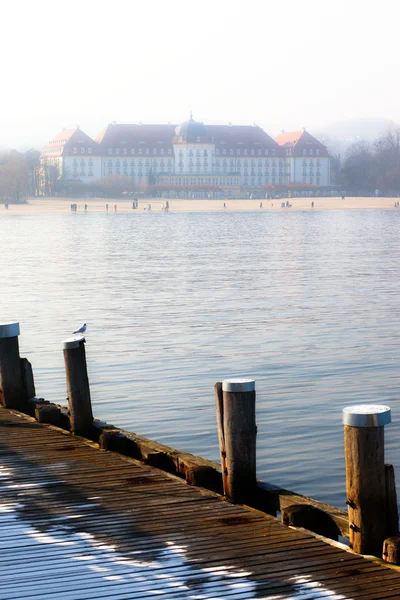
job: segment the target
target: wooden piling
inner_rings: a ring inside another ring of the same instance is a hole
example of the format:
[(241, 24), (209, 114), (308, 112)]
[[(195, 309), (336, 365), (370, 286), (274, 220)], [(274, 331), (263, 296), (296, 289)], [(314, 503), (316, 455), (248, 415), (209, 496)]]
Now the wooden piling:
[(394, 536), (384, 540), (383, 547), (383, 552), (382, 557), (384, 561), (396, 565), (400, 565), (400, 536)]
[(385, 513), (386, 501), (386, 485), (384, 455), (384, 425), (391, 422), (390, 407), (371, 405), (357, 405), (343, 409), (345, 459), (346, 465), (346, 494), (348, 509), (350, 533), (350, 546), (354, 551), (363, 554), (381, 555), (383, 542), (387, 534), (387, 521)]
[(84, 345), (86, 340), (83, 336), (76, 338), (71, 338), (63, 342), (63, 349), (66, 375), (68, 402), (70, 417), (71, 429), (73, 433), (84, 435), (91, 427), (93, 423), (93, 417), (87, 368), (85, 349)]
[(233, 379), (224, 381), (215, 385), (218, 432), (223, 473), (223, 480), (224, 494), (229, 501), (235, 503), (244, 503), (252, 497), (255, 491), (256, 481), (256, 455), (255, 384), (253, 380)]
[(397, 498), (395, 479), (395, 475), (393, 465), (389, 464), (385, 464), (385, 491), (386, 499), (385, 497), (386, 504), (385, 509), (387, 529), (387, 536), (397, 536), (399, 533), (399, 522)]
[(13, 408), (19, 408), (26, 399), (26, 395), (22, 377), (18, 337), (20, 333), (19, 322), (12, 322), (0, 324), (0, 404), (6, 407)]

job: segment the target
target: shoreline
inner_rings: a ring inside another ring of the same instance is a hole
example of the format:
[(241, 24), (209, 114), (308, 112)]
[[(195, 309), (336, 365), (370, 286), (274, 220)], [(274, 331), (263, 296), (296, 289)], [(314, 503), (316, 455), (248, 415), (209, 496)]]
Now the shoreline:
[[(347, 197), (343, 200), (339, 197), (317, 197), (313, 198), (289, 198), (290, 208), (281, 209), (281, 204), (288, 199), (261, 200), (233, 199), (222, 200), (208, 199), (169, 199), (170, 212), (235, 212), (283, 210), (343, 210), (366, 209), (379, 209), (383, 210), (394, 209), (398, 198), (368, 197)], [(64, 198), (60, 197), (38, 198), (28, 198), (25, 204), (8, 204), (10, 209), (6, 210), (4, 204), (0, 204), (0, 215), (15, 214), (53, 214), (71, 212), (71, 203), (77, 203), (77, 213), (83, 213), (85, 203), (88, 207), (86, 212), (106, 212), (106, 204), (108, 203), (108, 212), (112, 213), (117, 212), (139, 214), (146, 212), (150, 203), (152, 212), (162, 212), (162, 205), (166, 201), (160, 198), (140, 200), (138, 209), (132, 209), (132, 199), (76, 198)], [(117, 211), (113, 210), (116, 203)], [(314, 208), (310, 205), (314, 202)], [(262, 201), (262, 208), (259, 207)]]

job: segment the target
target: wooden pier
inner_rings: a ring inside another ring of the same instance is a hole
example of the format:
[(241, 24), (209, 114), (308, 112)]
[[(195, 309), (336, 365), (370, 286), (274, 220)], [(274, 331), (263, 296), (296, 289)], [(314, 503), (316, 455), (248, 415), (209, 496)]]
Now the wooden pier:
[[(384, 426), (391, 422), (391, 410), (388, 406), (360, 405), (344, 408), (347, 512), (256, 480), (256, 396), (254, 380), (232, 379), (214, 385), (221, 464), (202, 459), (93, 419), (83, 337), (70, 338), (63, 343), (68, 399), (68, 409), (36, 397), (31, 364), (19, 355), (19, 322), (0, 324), (0, 600), (87, 600), (101, 598), (124, 600), (151, 598), (185, 600), (255, 599), (360, 600), (400, 599), (400, 554), (400, 542), (394, 468), (384, 463)], [(350, 539), (348, 547), (336, 541), (340, 536)]]
[(0, 408), (0, 596), (4, 600), (82, 600), (102, 598), (121, 600), (150, 598), (207, 600), (263, 598), (273, 600), (296, 599), (371, 600), (400, 598), (400, 573), (397, 567), (389, 567), (326, 543), (309, 532), (286, 527), (274, 517), (227, 502), (213, 492), (186, 484), (184, 480), (133, 459), (100, 448), (95, 444), (49, 425), (44, 425), (12, 409)]

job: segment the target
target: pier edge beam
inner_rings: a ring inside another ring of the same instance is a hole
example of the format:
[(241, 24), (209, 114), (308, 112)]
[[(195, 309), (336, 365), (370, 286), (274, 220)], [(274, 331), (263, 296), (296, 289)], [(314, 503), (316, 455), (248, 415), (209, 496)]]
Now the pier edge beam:
[(385, 481), (384, 446), (384, 425), (391, 423), (391, 412), (390, 407), (364, 404), (343, 408), (344, 440), (346, 471), (346, 501), (348, 508), (350, 535), (350, 547), (357, 553), (381, 556), (383, 542), (387, 534), (387, 522), (385, 512), (386, 500)]
[(87, 368), (85, 349), (85, 337), (75, 337), (63, 341), (63, 349), (66, 377), (67, 391), (71, 430), (74, 433), (83, 435), (89, 431), (93, 423), (93, 417)]
[(19, 408), (27, 399), (21, 371), (21, 362), (19, 352), (19, 344), (18, 337), (20, 334), (19, 322), (11, 322), (9, 323), (0, 323), (0, 404), (9, 408)]
[(230, 379), (216, 384), (215, 389), (217, 409), (217, 418), (223, 474), (223, 480), (224, 494), (227, 500), (233, 503), (242, 503), (250, 500), (255, 492), (256, 482), (256, 436), (255, 403), (256, 397), (254, 380), (244, 379)]

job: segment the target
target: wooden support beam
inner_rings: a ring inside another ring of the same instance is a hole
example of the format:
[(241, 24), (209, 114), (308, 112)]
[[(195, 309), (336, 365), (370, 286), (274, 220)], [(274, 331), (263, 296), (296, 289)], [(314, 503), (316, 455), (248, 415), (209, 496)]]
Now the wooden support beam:
[(63, 348), (66, 376), (68, 403), (70, 414), (71, 431), (84, 436), (91, 429), (93, 422), (93, 417), (87, 368), (85, 349), (85, 337), (73, 338), (64, 341)]
[(343, 410), (345, 460), (346, 464), (346, 494), (348, 509), (350, 534), (349, 545), (354, 551), (363, 554), (381, 555), (383, 542), (387, 535), (387, 522), (385, 514), (386, 500), (386, 488), (384, 454), (384, 425), (391, 422), (390, 408), (385, 406), (367, 405), (349, 406)]
[(0, 404), (6, 407), (20, 409), (27, 399), (22, 376), (19, 349), (18, 337), (20, 333), (19, 322), (12, 322), (10, 323), (4, 323), (0, 324)]

